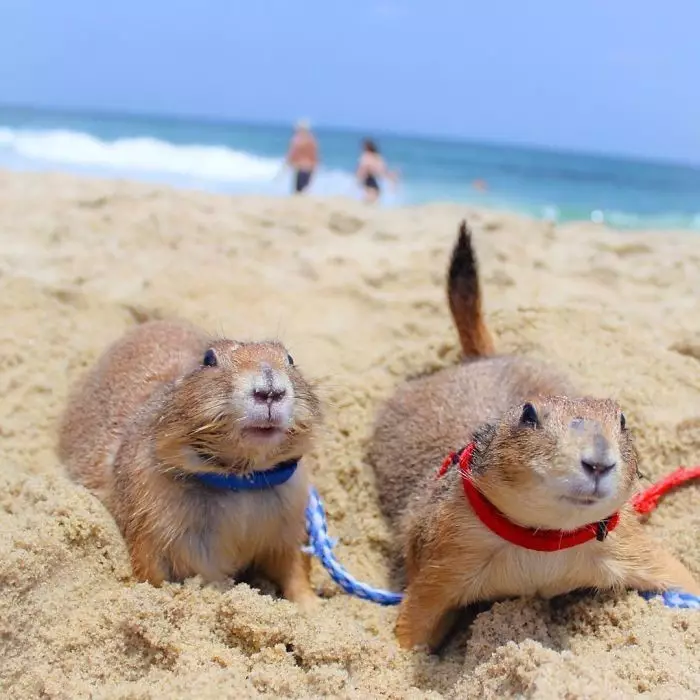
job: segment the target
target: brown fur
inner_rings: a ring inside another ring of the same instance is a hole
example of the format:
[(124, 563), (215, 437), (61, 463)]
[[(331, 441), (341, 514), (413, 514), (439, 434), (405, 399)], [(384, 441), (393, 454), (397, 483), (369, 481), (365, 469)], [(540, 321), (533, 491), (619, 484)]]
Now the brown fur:
[[(401, 646), (440, 645), (457, 609), (471, 603), (515, 596), (539, 595), (549, 597), (581, 588), (621, 590), (631, 588), (659, 591), (675, 586), (699, 595), (700, 587), (686, 568), (644, 532), (627, 502), (637, 487), (637, 453), (616, 401), (579, 397), (568, 381), (540, 362), (514, 357), (492, 357), (478, 299), (469, 300), (468, 293), (479, 294), (475, 262), (455, 267), (454, 259), (474, 257), (463, 226), (453, 256), (448, 277), (448, 297), (459, 301), (451, 304), (465, 354), (472, 357), (464, 363), (402, 385), (379, 413), (368, 456), (376, 475), (382, 509), (398, 530), (407, 583), (406, 595), (400, 607), (396, 631)], [(553, 553), (534, 552), (508, 543), (488, 530), (469, 507), (456, 466), (439, 480), (435, 474), (446, 455), (475, 440), (471, 478), (480, 491), (513, 522), (531, 528), (572, 530), (621, 510), (620, 524), (603, 542), (595, 541)], [(617, 463), (601, 481), (601, 496), (584, 503), (565, 499), (588, 497), (589, 479), (581, 461)], [(523, 408), (530, 401), (538, 419), (532, 424)]]
[[(277, 342), (245, 343), (211, 338), (195, 327), (175, 321), (153, 321), (134, 328), (110, 347), (71, 394), (60, 426), (58, 452), (70, 475), (98, 495), (115, 517), (129, 548), (134, 575), (155, 585), (199, 575), (206, 581), (220, 581), (254, 565), (281, 587), (284, 597), (307, 606), (316, 600), (308, 580), (308, 566), (300, 550), (303, 539), (308, 477), (302, 460), (292, 479), (270, 490), (234, 492), (209, 488), (187, 477), (188, 473), (205, 471), (243, 474), (267, 469), (284, 460), (301, 456), (309, 447), (313, 431), (321, 419), (319, 401), (310, 385), (290, 362), (286, 349)], [(274, 374), (288, 421), (273, 440), (250, 438), (250, 411), (271, 411), (263, 401), (254, 402), (254, 383)], [(214, 351), (217, 366), (204, 366), (203, 358), (209, 347)]]

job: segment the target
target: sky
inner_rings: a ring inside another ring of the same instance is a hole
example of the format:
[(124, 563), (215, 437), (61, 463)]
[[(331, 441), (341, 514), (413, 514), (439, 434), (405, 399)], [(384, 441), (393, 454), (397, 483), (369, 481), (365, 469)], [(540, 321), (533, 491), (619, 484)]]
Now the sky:
[(114, 3), (91, 0), (0, 0), (0, 103), (213, 117), (238, 121), (289, 122), (303, 115), (320, 124), (651, 157), (700, 163), (700, 1), (640, 2), (636, 0), (311, 0), (120, 0)]

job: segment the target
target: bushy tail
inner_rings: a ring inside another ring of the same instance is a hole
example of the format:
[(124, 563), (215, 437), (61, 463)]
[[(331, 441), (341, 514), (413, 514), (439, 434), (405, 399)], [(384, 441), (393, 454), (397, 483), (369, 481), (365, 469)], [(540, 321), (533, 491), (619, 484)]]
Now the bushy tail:
[(490, 333), (483, 320), (478, 268), (471, 240), (471, 233), (465, 220), (461, 222), (457, 241), (453, 249), (448, 273), (447, 286), (449, 306), (456, 326), (464, 355), (468, 357), (488, 356), (494, 354), (494, 344)]

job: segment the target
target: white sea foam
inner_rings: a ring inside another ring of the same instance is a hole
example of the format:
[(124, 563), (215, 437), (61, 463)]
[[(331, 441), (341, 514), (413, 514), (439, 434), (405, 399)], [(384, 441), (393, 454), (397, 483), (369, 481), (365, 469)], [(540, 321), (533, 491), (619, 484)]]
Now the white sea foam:
[(167, 173), (220, 182), (269, 181), (277, 175), (282, 164), (281, 160), (261, 157), (220, 146), (192, 145), (178, 145), (152, 138), (124, 138), (113, 141), (104, 141), (86, 133), (64, 130), (35, 131), (0, 128), (0, 147), (28, 159), (80, 166), (95, 166), (106, 169)]

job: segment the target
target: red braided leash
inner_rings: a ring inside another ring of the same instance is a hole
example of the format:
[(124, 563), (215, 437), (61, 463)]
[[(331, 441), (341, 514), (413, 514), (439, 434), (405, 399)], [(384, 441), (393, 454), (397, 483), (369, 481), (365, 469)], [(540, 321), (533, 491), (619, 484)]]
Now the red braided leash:
[(661, 497), (671, 490), (685, 483), (695, 479), (700, 479), (700, 465), (686, 468), (682, 466), (656, 483), (634, 497), (631, 502), (636, 511), (641, 514), (647, 514), (656, 508)]

